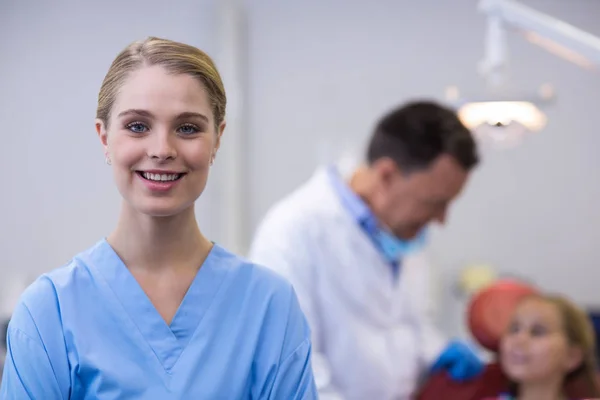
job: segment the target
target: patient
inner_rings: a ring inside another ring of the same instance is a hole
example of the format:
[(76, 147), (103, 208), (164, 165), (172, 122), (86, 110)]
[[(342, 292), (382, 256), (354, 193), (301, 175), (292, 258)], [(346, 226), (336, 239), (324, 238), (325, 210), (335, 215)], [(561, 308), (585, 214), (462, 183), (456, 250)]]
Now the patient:
[(595, 355), (595, 341), (592, 325), (585, 313), (569, 301), (559, 296), (533, 295), (526, 298), (520, 303), (516, 310), (509, 328), (502, 338), (500, 348), (500, 361), (504, 372), (513, 383), (510, 392), (496, 399), (537, 400), (566, 400), (565, 387), (577, 381), (578, 385), (584, 385), (589, 398), (600, 398), (600, 390), (598, 382)]

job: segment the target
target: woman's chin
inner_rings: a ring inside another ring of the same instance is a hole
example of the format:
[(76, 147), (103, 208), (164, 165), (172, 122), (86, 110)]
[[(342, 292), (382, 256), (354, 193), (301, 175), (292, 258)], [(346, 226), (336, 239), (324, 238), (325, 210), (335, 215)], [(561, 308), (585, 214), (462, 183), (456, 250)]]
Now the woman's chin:
[(142, 204), (133, 204), (133, 209), (139, 213), (150, 217), (163, 218), (173, 217), (181, 215), (183, 213), (188, 211), (194, 207), (194, 203), (172, 201), (175, 199), (170, 199), (170, 201), (147, 201)]
[(525, 367), (512, 367), (510, 368), (505, 368), (504, 372), (507, 376), (507, 377), (513, 381), (521, 382), (525, 382), (532, 379), (532, 375), (534, 375), (530, 369)]

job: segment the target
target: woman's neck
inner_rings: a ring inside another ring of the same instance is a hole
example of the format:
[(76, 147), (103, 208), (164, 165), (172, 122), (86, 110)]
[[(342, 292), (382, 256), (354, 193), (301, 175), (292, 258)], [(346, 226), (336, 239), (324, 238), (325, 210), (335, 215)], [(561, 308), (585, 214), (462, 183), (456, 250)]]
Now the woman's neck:
[(141, 214), (125, 203), (122, 209), (117, 226), (107, 240), (130, 269), (142, 269), (148, 271), (159, 272), (166, 269), (197, 268), (201, 264), (197, 262), (204, 259), (212, 247), (212, 243), (203, 236), (198, 227), (193, 206), (175, 216), (169, 217), (153, 217)]
[(517, 400), (538, 400), (542, 399), (553, 400), (563, 400), (567, 398), (563, 396), (562, 385), (560, 382), (556, 383), (551, 383), (545, 382), (543, 383), (535, 383), (522, 385), (519, 389)]

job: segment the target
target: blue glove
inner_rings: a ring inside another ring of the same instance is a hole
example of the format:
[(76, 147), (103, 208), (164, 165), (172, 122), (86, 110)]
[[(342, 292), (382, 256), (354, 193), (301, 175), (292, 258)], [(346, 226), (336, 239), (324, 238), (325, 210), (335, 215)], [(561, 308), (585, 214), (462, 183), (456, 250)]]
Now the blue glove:
[(451, 378), (456, 381), (465, 381), (476, 377), (483, 372), (484, 364), (474, 352), (464, 343), (457, 341), (452, 341), (446, 348), (431, 368), (432, 373), (442, 370), (447, 370)]

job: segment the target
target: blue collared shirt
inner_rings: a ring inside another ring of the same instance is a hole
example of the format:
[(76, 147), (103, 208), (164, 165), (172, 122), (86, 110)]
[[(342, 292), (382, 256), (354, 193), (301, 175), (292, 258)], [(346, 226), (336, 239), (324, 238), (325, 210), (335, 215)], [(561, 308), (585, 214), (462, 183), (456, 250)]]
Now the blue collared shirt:
[[(328, 167), (328, 173), (332, 187), (336, 193), (347, 212), (351, 215), (370, 238), (374, 237), (379, 225), (378, 220), (369, 207), (343, 180), (338, 171), (334, 166)], [(390, 264), (396, 277), (400, 267), (400, 261)], [(374, 245), (377, 246), (377, 243), (373, 240)]]

